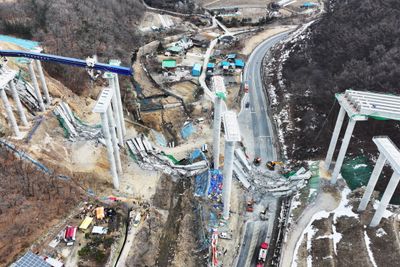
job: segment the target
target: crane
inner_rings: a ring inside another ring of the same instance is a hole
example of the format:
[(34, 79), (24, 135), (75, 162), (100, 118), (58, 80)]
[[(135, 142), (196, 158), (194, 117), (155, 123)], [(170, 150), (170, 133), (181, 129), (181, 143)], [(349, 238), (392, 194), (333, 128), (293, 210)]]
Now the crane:
[(62, 64), (74, 66), (84, 68), (91, 70), (106, 71), (122, 75), (128, 76), (132, 76), (132, 70), (131, 68), (114, 65), (105, 64), (96, 62), (92, 59), (85, 60), (73, 58), (54, 55), (47, 54), (43, 54), (38, 52), (29, 51), (11, 50), (0, 50), (0, 56), (5, 57), (19, 57), (28, 58), (36, 60), (54, 62)]

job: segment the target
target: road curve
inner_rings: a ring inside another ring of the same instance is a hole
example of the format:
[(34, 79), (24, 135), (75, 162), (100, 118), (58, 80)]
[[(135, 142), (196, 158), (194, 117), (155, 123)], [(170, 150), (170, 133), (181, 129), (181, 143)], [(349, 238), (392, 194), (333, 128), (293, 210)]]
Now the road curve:
[[(238, 117), (241, 134), (246, 137), (243, 141), (249, 155), (252, 160), (256, 156), (261, 157), (263, 163), (270, 160), (277, 160), (277, 154), (276, 149), (274, 146), (274, 140), (272, 124), (267, 112), (268, 103), (263, 83), (262, 74), (262, 61), (264, 57), (274, 45), (288, 36), (289, 32), (283, 32), (269, 38), (260, 44), (252, 53), (246, 65), (244, 72), (244, 81), (247, 81), (249, 88), (249, 93), (246, 93), (242, 101), (242, 109)], [(246, 102), (249, 102), (249, 108), (245, 108)]]

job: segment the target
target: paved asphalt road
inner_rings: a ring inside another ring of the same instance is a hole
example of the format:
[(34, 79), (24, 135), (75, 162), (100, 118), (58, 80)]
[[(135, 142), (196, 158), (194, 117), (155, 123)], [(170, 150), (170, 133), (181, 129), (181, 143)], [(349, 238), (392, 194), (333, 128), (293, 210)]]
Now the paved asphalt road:
[[(238, 117), (241, 134), (245, 137), (243, 141), (251, 160), (255, 157), (261, 157), (263, 163), (272, 160), (276, 160), (276, 149), (273, 140), (274, 140), (272, 126), (270, 119), (267, 113), (268, 102), (265, 94), (261, 75), (262, 69), (262, 60), (271, 47), (286, 37), (289, 33), (285, 32), (274, 36), (266, 40), (253, 51), (247, 63), (244, 73), (244, 81), (247, 81), (249, 88), (249, 93), (246, 94), (242, 102), (242, 109)], [(249, 102), (249, 108), (245, 108), (246, 102)]]
[[(262, 59), (276, 43), (287, 37), (288, 32), (284, 32), (276, 35), (266, 40), (254, 50), (249, 59), (244, 72), (244, 81), (247, 81), (249, 85), (249, 91), (242, 100), (242, 109), (238, 117), (241, 134), (244, 138), (243, 141), (251, 160), (256, 156), (262, 157), (262, 163), (271, 160), (276, 160), (276, 149), (274, 146), (272, 124), (267, 113), (267, 107), (268, 103), (266, 96), (261, 75), (262, 71)], [(246, 226), (236, 266), (239, 267), (254, 266), (256, 262), (259, 245), (268, 239), (267, 235), (268, 231), (268, 223), (261, 221), (249, 221)], [(272, 213), (269, 220), (274, 220), (275, 216)], [(250, 103), (249, 108), (245, 108), (246, 102)]]

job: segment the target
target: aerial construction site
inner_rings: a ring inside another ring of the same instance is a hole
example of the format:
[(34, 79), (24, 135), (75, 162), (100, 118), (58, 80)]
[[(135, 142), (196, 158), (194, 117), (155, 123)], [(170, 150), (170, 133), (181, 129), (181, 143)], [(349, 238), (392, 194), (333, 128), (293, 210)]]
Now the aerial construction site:
[(0, 2), (0, 266), (26, 267), (123, 266), (234, 266), (238, 267), (295, 266), (397, 266), (400, 259), (400, 134), (400, 70), (398, 45), (400, 34), (395, 22), (400, 10), (393, 0), (375, 1), (258, 1), (193, 0), (181, 1), (136, 0), (132, 1), (10, 1)]

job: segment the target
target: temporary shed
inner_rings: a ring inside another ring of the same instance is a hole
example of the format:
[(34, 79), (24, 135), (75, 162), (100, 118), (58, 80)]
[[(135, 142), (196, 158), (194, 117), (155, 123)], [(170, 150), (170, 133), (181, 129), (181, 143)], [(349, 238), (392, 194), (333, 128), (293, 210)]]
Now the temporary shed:
[(236, 54), (228, 54), (227, 58), (229, 59), (227, 60), (234, 60), (236, 58)]
[(202, 68), (201, 64), (194, 64), (193, 68), (192, 69), (192, 76), (200, 76), (201, 74), (201, 68)]
[(207, 66), (207, 70), (214, 70), (215, 66), (215, 63), (208, 63)]
[(221, 67), (225, 68), (224, 67), (228, 68), (230, 65), (231, 64), (227, 61), (223, 61), (220, 63)]
[(49, 257), (45, 257), (45, 259), (44, 260), (53, 267), (62, 267), (65, 265), (62, 262), (56, 259)]
[(89, 226), (92, 223), (93, 219), (92, 217), (86, 216), (85, 218), (79, 227), (79, 229), (86, 230)]
[(162, 63), (162, 67), (167, 69), (176, 68), (176, 60), (172, 59), (165, 59), (167, 60), (163, 60)]
[(167, 51), (173, 54), (180, 54), (183, 50), (184, 49), (180, 46), (172, 46), (168, 48), (167, 47)]
[(92, 234), (99, 234), (104, 235), (102, 234), (107, 234), (107, 230), (108, 232), (107, 228), (99, 226), (94, 226), (92, 230)]
[(235, 67), (238, 68), (244, 68), (245, 64), (245, 62), (241, 59), (235, 59)]
[(96, 210), (96, 217), (99, 221), (100, 220), (104, 219), (105, 215), (104, 211), (104, 207), (98, 207), (94, 210)]

